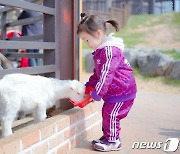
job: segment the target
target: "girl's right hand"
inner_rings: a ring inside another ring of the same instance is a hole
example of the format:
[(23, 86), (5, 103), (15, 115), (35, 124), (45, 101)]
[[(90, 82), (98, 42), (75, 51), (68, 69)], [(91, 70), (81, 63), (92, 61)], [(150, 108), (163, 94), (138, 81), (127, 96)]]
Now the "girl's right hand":
[[(94, 102), (95, 102), (95, 101), (91, 96), (89, 100), (89, 101)], [(85, 94), (84, 97), (85, 98), (90, 96), (90, 94)]]

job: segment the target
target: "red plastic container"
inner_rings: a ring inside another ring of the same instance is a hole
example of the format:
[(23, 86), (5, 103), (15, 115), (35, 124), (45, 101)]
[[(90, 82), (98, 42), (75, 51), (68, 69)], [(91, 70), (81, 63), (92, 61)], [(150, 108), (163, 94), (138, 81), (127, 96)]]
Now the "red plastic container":
[(78, 107), (82, 108), (88, 104), (92, 102), (91, 97), (92, 96), (87, 96), (87, 97), (82, 100), (83, 101), (77, 102), (77, 103), (69, 99), (70, 102), (75, 106), (80, 106)]

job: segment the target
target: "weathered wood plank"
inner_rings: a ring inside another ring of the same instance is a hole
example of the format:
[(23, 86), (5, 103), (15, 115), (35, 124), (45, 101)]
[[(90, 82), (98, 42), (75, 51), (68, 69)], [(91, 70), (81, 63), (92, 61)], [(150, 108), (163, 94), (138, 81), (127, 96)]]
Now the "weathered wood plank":
[(55, 42), (38, 42), (30, 41), (32, 42), (24, 41), (10, 41), (0, 40), (0, 48), (3, 49), (55, 49)]
[[(0, 13), (6, 12), (14, 10), (12, 7), (5, 7), (1, 9), (0, 8)], [(40, 0), (23, 0), (25, 1), (33, 3), (34, 2), (35, 2)]]
[(2, 78), (7, 74), (17, 73), (30, 74), (37, 74), (50, 73), (55, 72), (55, 67), (56, 69), (55, 65), (47, 65), (45, 66), (32, 67), (22, 68), (17, 68), (9, 69), (5, 69), (2, 71), (0, 71), (0, 79)]
[(39, 40), (43, 40), (43, 35), (34, 35), (30, 36), (25, 36), (14, 38), (9, 39), (7, 40), (21, 41), (32, 41)]
[(23, 53), (9, 52), (4, 52), (6, 53), (2, 53), (7, 57), (21, 58), (24, 57), (33, 58), (43, 58), (43, 54), (39, 53)]
[(40, 12), (51, 15), (55, 15), (55, 9), (53, 8), (48, 7), (36, 4), (31, 3), (29, 2), (17, 0), (0, 0), (0, 4), (3, 5), (8, 6), (14, 8), (20, 8), (29, 10), (34, 11)]
[(6, 26), (9, 27), (22, 25), (26, 25), (36, 22), (43, 20), (43, 15), (39, 15), (41, 16), (37, 16), (33, 17), (20, 20), (15, 21), (10, 23), (6, 23)]

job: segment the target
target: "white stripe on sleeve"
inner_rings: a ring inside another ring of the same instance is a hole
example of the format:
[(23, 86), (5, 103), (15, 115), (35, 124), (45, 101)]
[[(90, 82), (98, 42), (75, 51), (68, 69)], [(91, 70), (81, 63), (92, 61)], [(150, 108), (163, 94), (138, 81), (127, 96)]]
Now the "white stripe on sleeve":
[(101, 76), (100, 81), (97, 83), (96, 88), (97, 94), (99, 94), (105, 81), (107, 75), (109, 70), (112, 58), (112, 49), (109, 45), (107, 48), (106, 46), (106, 52), (105, 50), (106, 56), (106, 62), (103, 66), (101, 73), (102, 73)]

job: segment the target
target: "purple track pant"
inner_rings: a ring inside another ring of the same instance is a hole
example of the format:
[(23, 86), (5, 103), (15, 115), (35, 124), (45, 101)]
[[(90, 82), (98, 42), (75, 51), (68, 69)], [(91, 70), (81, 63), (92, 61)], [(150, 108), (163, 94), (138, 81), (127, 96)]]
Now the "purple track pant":
[(107, 103), (105, 102), (102, 109), (102, 127), (103, 133), (106, 139), (111, 142), (114, 142), (119, 139), (120, 135), (120, 120), (126, 117), (131, 108), (133, 104), (134, 100), (129, 100), (129, 101), (113, 103)]

